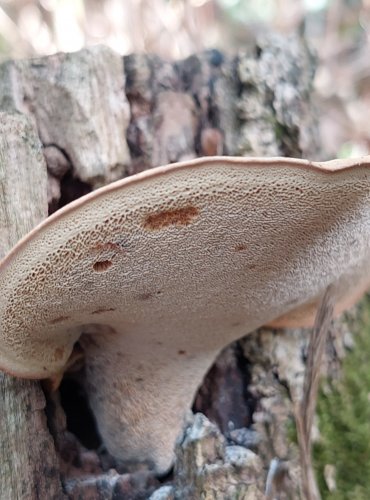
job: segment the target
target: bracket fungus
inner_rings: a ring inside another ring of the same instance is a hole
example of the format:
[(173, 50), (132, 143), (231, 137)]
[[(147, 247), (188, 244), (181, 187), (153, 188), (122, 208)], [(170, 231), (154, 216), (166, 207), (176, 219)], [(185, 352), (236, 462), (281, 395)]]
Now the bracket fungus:
[(182, 429), (185, 415), (205, 374), (223, 347), (262, 325), (297, 326), (311, 324), (318, 302), (329, 284), (335, 285), (337, 313), (354, 303), (370, 284), (370, 156), (358, 160), (312, 163), (304, 160), (214, 157), (160, 167), (114, 183), (87, 195), (56, 212), (17, 244), (0, 264), (0, 368), (12, 375), (27, 378), (48, 378), (62, 372), (78, 340), (85, 354), (86, 391), (102, 437), (109, 451), (119, 459), (150, 462), (157, 472), (165, 472), (171, 466), (175, 441)]

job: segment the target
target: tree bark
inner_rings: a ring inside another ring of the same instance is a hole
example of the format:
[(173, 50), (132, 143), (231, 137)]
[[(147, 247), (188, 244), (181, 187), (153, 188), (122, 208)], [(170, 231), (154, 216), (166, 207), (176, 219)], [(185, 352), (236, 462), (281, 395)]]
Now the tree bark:
[[(52, 438), (47, 428), (45, 411), (46, 401), (39, 382), (19, 380), (0, 372), (0, 499), (37, 499), (42, 498), (59, 499), (64, 498), (59, 471), (59, 464)], [(41, 144), (31, 120), (23, 115), (0, 112), (0, 259), (22, 237), (26, 234), (47, 215), (46, 182), (47, 184), (46, 166), (41, 149)]]
[[(247, 46), (234, 57), (229, 57), (214, 49), (178, 62), (166, 62), (155, 56), (133, 55), (122, 58), (103, 47), (88, 48), (74, 54), (63, 54), (27, 61), (11, 61), (0, 66), (0, 168), (0, 257), (4, 255), (18, 240), (47, 215), (46, 195), (49, 203), (49, 213), (75, 198), (111, 181), (158, 165), (206, 155), (216, 155), (321, 157), (311, 93), (314, 62), (304, 43), (297, 37), (270, 36)], [(63, 498), (57, 455), (47, 425), (44, 396), (37, 382), (21, 382), (3, 374), (0, 379), (1, 414), (0, 479), (0, 498)], [(229, 405), (217, 410), (218, 388), (212, 389), (209, 379), (197, 401), (198, 408), (208, 411), (225, 431), (229, 407), (246, 408), (245, 386), (247, 381), (242, 373), (243, 348), (234, 346), (228, 354), (220, 373), (230, 372), (234, 392)], [(77, 498), (89, 491), (89, 498), (103, 498), (98, 486), (71, 483), (64, 468), (63, 486), (69, 498)], [(236, 427), (244, 427), (250, 424), (252, 410), (247, 408), (232, 416)], [(105, 494), (112, 493), (116, 483), (111, 479), (105, 483)], [(154, 482), (150, 482), (147, 492), (154, 489)], [(133, 498), (124, 487), (126, 498)], [(236, 385), (234, 373), (240, 374)]]

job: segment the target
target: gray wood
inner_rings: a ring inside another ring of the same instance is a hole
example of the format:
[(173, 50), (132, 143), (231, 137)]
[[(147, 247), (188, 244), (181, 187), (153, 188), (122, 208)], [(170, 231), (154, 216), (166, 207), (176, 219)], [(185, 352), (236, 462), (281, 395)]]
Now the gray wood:
[(0, 109), (15, 110), (30, 115), (37, 126), (38, 134), (44, 147), (54, 146), (73, 164), (73, 174), (94, 187), (98, 187), (122, 177), (130, 160), (126, 139), (126, 131), (130, 116), (129, 106), (125, 94), (125, 83), (122, 57), (106, 47), (96, 45), (71, 54), (58, 53), (52, 56), (20, 61), (10, 61), (0, 66)]
[[(59, 473), (59, 465), (54, 446), (53, 440), (48, 431), (45, 413), (45, 398), (39, 383), (32, 381), (25, 381), (0, 373), (0, 499), (5, 500), (28, 499), (58, 499), (65, 498), (62, 491)], [(47, 215), (46, 186), (46, 167), (41, 150), (41, 145), (32, 122), (26, 117), (19, 114), (0, 113), (0, 258), (23, 236)]]

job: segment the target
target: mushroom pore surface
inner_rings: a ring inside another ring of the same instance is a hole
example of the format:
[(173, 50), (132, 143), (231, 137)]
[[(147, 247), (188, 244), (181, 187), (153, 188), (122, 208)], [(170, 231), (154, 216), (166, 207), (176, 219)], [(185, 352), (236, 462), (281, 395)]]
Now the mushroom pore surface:
[(275, 159), (243, 159), (218, 157), (161, 167), (115, 183), (92, 193), (61, 209), (24, 238), (0, 264), (0, 367), (5, 371), (25, 378), (46, 378), (63, 370), (77, 339), (85, 350), (86, 388), (103, 440), (111, 453), (120, 459), (150, 462), (158, 472), (166, 471), (171, 466), (175, 439), (182, 429), (184, 417), (207, 370), (224, 346), (260, 326), (280, 318), (280, 324), (308, 324), (323, 293), (329, 284), (335, 284), (338, 311), (350, 305), (370, 284), (370, 158), (348, 163), (313, 164), (301, 160)]

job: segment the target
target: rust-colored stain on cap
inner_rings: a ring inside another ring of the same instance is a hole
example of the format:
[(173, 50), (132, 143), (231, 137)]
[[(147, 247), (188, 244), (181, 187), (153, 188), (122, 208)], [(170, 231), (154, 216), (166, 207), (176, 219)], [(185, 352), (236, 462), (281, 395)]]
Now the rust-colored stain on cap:
[(166, 210), (155, 213), (150, 214), (145, 218), (144, 225), (145, 228), (151, 230), (159, 230), (169, 226), (184, 226), (188, 225), (198, 216), (199, 212), (198, 208), (192, 205), (184, 207), (170, 210)]

